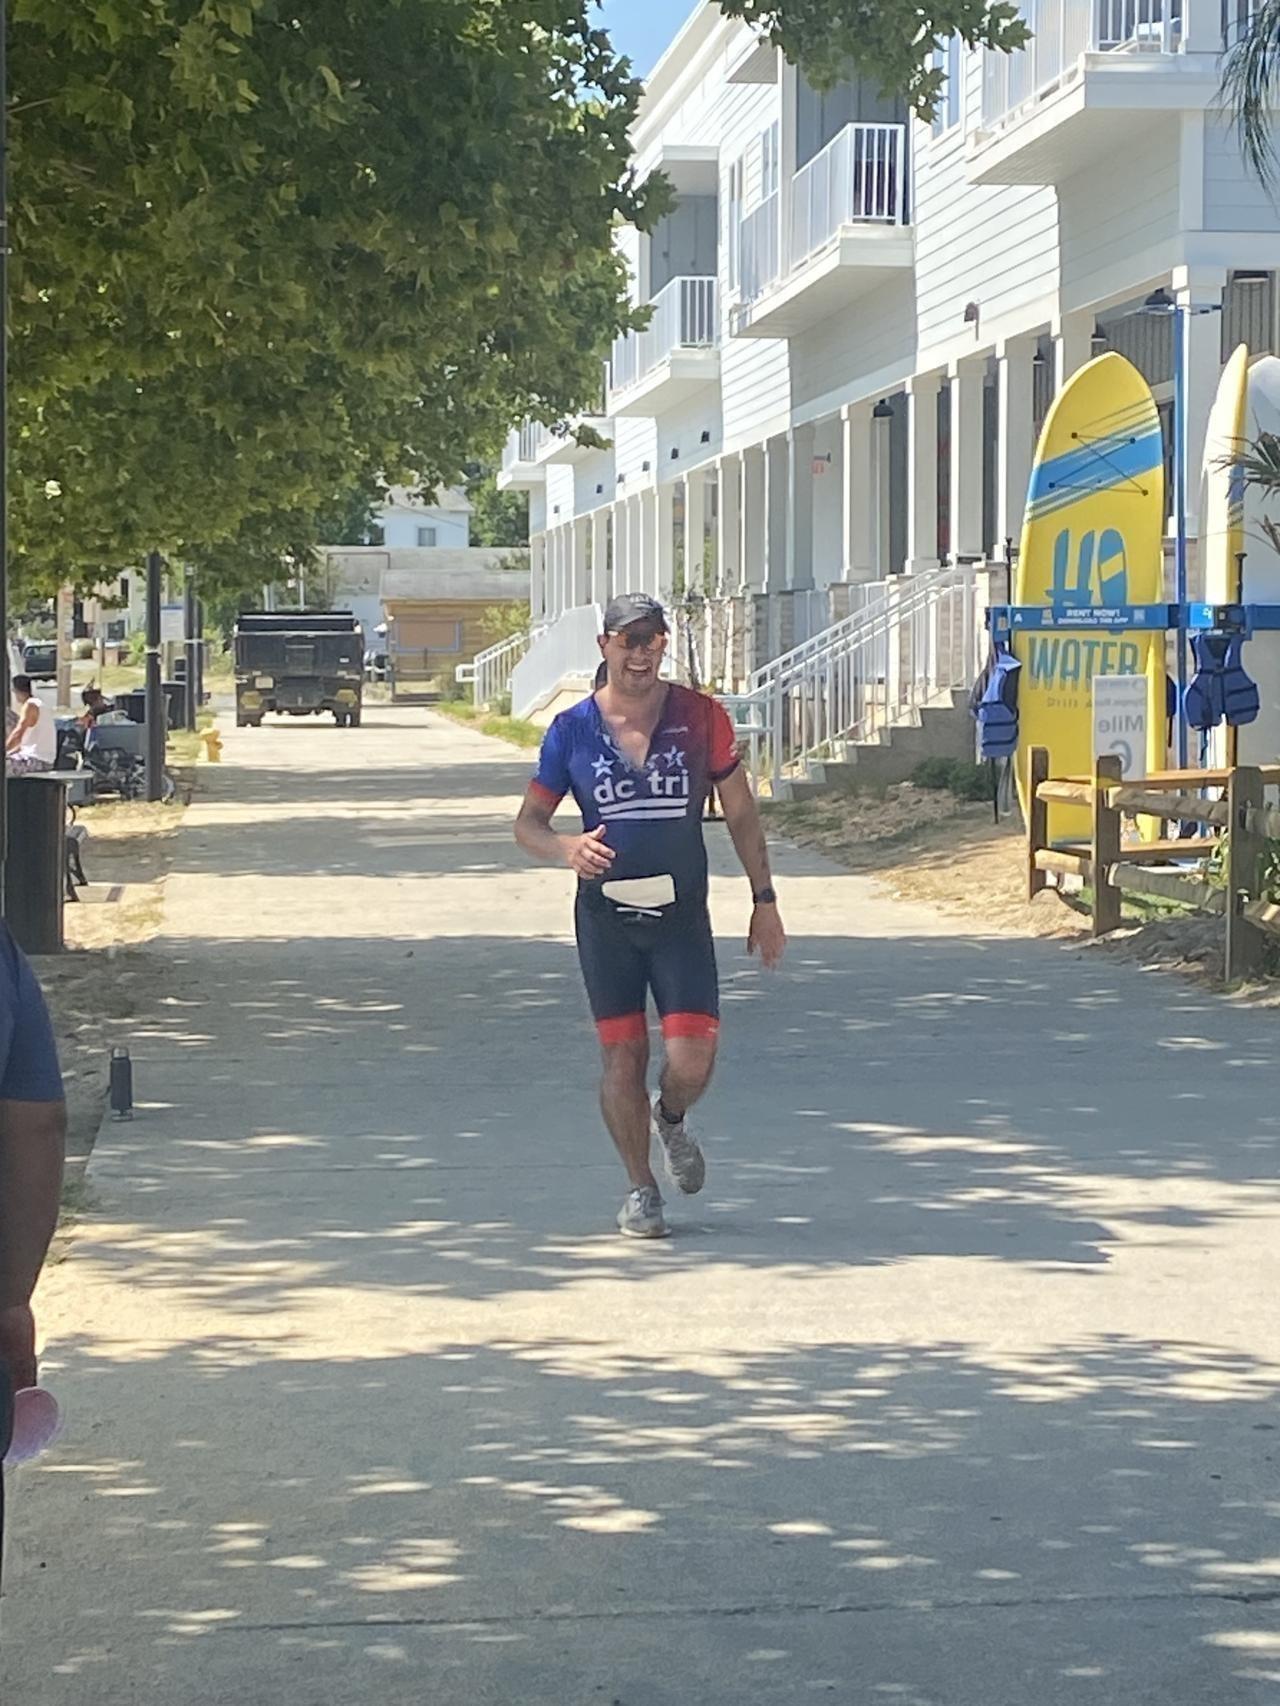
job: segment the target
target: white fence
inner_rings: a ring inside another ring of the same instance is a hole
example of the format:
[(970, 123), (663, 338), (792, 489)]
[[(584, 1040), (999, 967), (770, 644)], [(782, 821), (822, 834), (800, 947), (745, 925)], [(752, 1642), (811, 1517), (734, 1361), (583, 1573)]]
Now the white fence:
[(503, 639), (477, 654), (472, 663), (458, 665), (454, 675), (459, 684), (472, 684), (474, 703), (478, 706), (491, 705), (509, 691), (512, 673), (533, 642), (545, 632), (545, 625), (539, 624)]
[(864, 740), (908, 718), (912, 710), (973, 682), (979, 669), (982, 635), (978, 574), (967, 566), (876, 583), (860, 610), (755, 672), (749, 693), (727, 699), (749, 752), (750, 768), (777, 781), (812, 759), (836, 756), (844, 743)]
[(1182, 0), (1025, 0), (1020, 11), (1033, 36), (1026, 47), (1011, 54), (987, 50), (983, 57), (982, 119), (985, 129), (1002, 124), (1030, 100), (1048, 91), (1076, 67), (1082, 55), (1089, 51), (1122, 54), (1171, 54), (1182, 50)]
[(599, 607), (593, 604), (571, 608), (538, 634), (511, 670), (509, 679), (512, 715), (518, 718), (526, 717), (546, 703), (567, 677), (593, 676), (601, 658), (597, 642), (603, 626), (603, 616)]
[(844, 225), (864, 223), (903, 224), (906, 216), (906, 130), (903, 124), (854, 124), (850, 124), (798, 172), (793, 180), (790, 263), (795, 267), (835, 238)]
[(679, 349), (712, 348), (718, 341), (718, 294), (716, 277), (681, 277), (672, 280), (651, 300), (652, 319), (643, 331), (626, 333), (614, 342), (611, 369), (612, 390), (621, 391), (643, 379), (649, 372)]
[(741, 221), (738, 231), (739, 255), (739, 282), (742, 299), (747, 302), (755, 301), (777, 278), (781, 269), (780, 240), (780, 194), (776, 191)]

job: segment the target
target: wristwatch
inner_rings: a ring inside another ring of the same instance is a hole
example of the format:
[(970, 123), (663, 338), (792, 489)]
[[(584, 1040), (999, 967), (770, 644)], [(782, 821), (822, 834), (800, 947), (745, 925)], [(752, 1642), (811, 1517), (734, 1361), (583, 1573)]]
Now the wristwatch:
[(768, 886), (753, 894), (754, 905), (777, 905), (777, 896), (773, 886)]

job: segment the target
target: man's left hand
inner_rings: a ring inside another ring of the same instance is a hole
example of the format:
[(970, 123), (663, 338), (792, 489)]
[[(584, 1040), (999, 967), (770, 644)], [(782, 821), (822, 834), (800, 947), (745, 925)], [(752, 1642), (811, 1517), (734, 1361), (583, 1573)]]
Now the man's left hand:
[(770, 970), (775, 969), (782, 960), (786, 945), (786, 934), (776, 904), (766, 903), (754, 906), (750, 924), (747, 945), (749, 954), (759, 953), (764, 967)]
[(35, 1326), (33, 1314), (29, 1306), (19, 1305), (0, 1310), (0, 1363), (7, 1371), (15, 1391), (34, 1386), (37, 1380), (37, 1364), (35, 1346)]

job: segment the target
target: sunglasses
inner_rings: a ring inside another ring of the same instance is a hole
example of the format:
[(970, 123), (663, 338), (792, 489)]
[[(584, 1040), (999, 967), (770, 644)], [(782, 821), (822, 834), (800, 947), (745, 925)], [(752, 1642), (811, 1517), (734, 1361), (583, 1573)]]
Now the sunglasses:
[(624, 630), (617, 631), (610, 635), (610, 639), (620, 641), (627, 651), (652, 649), (656, 643), (666, 639), (665, 630), (645, 629), (636, 630), (629, 628)]

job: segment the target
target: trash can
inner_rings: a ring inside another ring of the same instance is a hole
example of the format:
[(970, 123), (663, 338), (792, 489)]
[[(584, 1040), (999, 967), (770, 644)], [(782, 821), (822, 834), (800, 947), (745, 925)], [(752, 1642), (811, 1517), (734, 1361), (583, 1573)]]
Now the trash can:
[(50, 954), (62, 951), (65, 878), (66, 784), (50, 775), (37, 775), (7, 777), (7, 855), (5, 875), (6, 918), (16, 942), (28, 954)]
[(140, 724), (146, 722), (146, 695), (144, 689), (135, 689), (115, 694), (115, 704), (131, 721)]
[(163, 682), (162, 687), (165, 702), (168, 728), (172, 730), (185, 729), (187, 722), (187, 686), (185, 681), (174, 680)]

